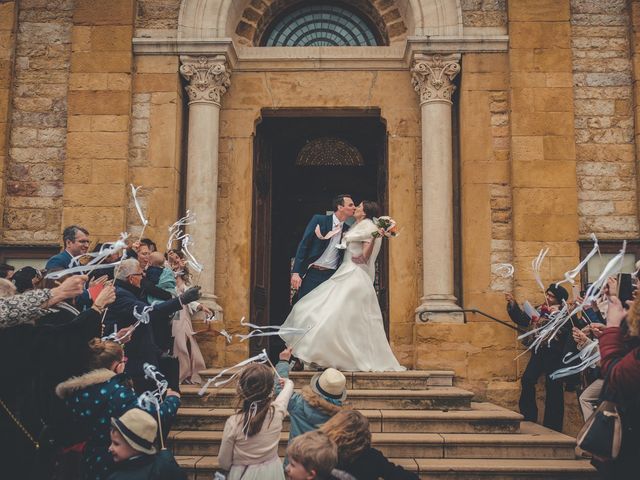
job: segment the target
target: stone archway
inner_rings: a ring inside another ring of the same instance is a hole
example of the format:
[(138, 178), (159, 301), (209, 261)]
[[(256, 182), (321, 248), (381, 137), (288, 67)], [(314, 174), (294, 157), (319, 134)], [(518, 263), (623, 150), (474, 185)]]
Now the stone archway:
[[(405, 27), (406, 33), (390, 34), (390, 39), (413, 36), (461, 36), (463, 32), (461, 7), (459, 0), (374, 0), (368, 3), (373, 4), (382, 17), (388, 15), (389, 28), (393, 25), (398, 25), (394, 29), (400, 29), (400, 20)], [(235, 33), (240, 21), (247, 21), (251, 10), (260, 11), (275, 2), (271, 0), (182, 0), (178, 25), (178, 39), (240, 38)]]

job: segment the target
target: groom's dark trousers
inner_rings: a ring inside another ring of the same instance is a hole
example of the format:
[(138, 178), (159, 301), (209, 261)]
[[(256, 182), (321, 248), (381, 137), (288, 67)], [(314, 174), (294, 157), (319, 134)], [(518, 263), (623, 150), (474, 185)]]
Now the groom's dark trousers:
[(298, 300), (299, 300), (311, 291), (322, 283), (329, 279), (335, 272), (335, 270), (328, 269), (324, 269), (320, 270), (312, 266), (308, 270), (306, 274), (303, 279), (302, 284), (298, 292)]

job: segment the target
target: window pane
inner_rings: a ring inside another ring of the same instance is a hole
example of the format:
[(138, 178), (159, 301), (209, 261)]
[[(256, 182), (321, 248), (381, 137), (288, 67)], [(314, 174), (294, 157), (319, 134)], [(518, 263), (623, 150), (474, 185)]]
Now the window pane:
[[(609, 261), (617, 254), (614, 253), (604, 253), (600, 255), (596, 254), (593, 258), (589, 260), (587, 267), (588, 271), (588, 283), (592, 283), (596, 281)], [(635, 272), (635, 255), (632, 253), (626, 253), (624, 257), (621, 273), (631, 273)]]

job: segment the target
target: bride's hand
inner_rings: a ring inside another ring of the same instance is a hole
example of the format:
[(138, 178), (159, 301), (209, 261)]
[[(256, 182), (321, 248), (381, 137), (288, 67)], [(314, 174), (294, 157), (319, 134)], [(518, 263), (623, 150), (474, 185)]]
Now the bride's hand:
[(352, 259), (353, 263), (358, 264), (365, 264), (367, 263), (367, 259), (363, 256), (365, 255), (359, 255), (361, 256), (356, 256), (352, 257)]
[(300, 287), (302, 282), (302, 279), (298, 273), (292, 273), (291, 278), (291, 288), (295, 290), (299, 290)]

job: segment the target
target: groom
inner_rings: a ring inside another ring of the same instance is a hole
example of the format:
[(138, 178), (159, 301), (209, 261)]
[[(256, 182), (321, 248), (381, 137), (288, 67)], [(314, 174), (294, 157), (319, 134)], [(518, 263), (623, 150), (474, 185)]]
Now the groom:
[(353, 216), (356, 208), (350, 194), (341, 194), (333, 199), (334, 213), (329, 215), (314, 215), (308, 224), (304, 232), (303, 237), (297, 249), (291, 276), (291, 288), (298, 291), (298, 300), (332, 276), (342, 261), (344, 251), (335, 247), (340, 243), (342, 236), (349, 228), (343, 221)]

